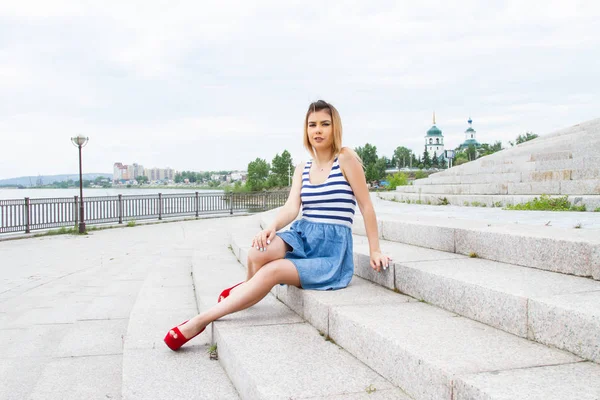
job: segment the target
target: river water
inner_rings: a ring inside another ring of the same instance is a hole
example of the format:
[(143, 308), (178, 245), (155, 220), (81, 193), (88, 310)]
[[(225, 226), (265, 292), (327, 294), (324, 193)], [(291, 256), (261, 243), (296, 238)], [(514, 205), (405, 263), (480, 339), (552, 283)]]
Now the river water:
[[(158, 187), (144, 189), (134, 188), (83, 188), (84, 201), (85, 197), (108, 196), (115, 196), (119, 194), (126, 195), (149, 195), (161, 193), (166, 194), (193, 193), (197, 191), (201, 194), (207, 194), (222, 193), (222, 190), (211, 190), (179, 189), (165, 189)], [(26, 197), (32, 198), (59, 198), (79, 196), (79, 189), (75, 188), (67, 189), (12, 189), (0, 188), (0, 200), (15, 199), (22, 199)]]

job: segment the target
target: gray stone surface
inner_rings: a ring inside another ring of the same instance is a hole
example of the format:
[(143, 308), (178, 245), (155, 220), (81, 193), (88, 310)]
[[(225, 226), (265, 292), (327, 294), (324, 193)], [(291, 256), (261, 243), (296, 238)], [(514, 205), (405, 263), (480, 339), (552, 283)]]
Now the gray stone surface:
[(121, 399), (122, 355), (104, 355), (102, 356), (59, 358), (55, 359), (46, 365), (37, 383), (35, 383), (29, 399), (34, 400), (62, 399), (66, 400), (97, 399)]
[(420, 221), (416, 223), (408, 221), (400, 221), (381, 218), (382, 228), (382, 237), (390, 241), (403, 243), (449, 252), (455, 252), (454, 233), (455, 229), (451, 227), (447, 227), (434, 223), (428, 223), (428, 221)]
[[(354, 222), (352, 227), (352, 231), (354, 234), (366, 236), (366, 232), (364, 224), (364, 220), (360, 214), (356, 214), (358, 215), (355, 215)], [(377, 222), (378, 232), (379, 238), (382, 238), (383, 229), (381, 220), (378, 219)]]
[(593, 247), (590, 264), (591, 262), (591, 269), (592, 277), (597, 280), (600, 280), (600, 245), (597, 245)]
[[(528, 326), (528, 305), (531, 299), (575, 293), (600, 291), (600, 283), (589, 279), (574, 277), (484, 260), (471, 258), (464, 258), (450, 261), (428, 261), (408, 263), (396, 262), (396, 285), (400, 291), (416, 298), (517, 335), (527, 338)], [(589, 326), (580, 335), (594, 337), (600, 334), (600, 329)], [(590, 323), (593, 319), (592, 315), (580, 316)], [(587, 301), (590, 305), (595, 302)], [(569, 325), (564, 325), (567, 330)]]
[[(556, 181), (552, 181), (546, 182), (541, 181), (539, 182), (532, 182), (510, 183), (507, 184), (508, 188), (506, 194), (517, 195), (534, 194), (561, 195), (560, 182)], [(489, 194), (495, 194), (494, 192)]]
[(314, 328), (306, 324), (291, 324), (287, 325), (251, 326), (240, 328), (216, 328), (220, 359), (243, 399), (267, 399), (329, 397), (329, 396), (362, 393), (370, 386), (382, 391), (393, 389), (393, 386), (379, 375), (361, 363), (345, 351), (319, 335)]
[(529, 338), (533, 340), (567, 350), (584, 358), (600, 363), (600, 286), (597, 291), (560, 295), (529, 300)]
[(568, 399), (587, 400), (595, 400), (600, 399), (600, 366), (588, 362), (536, 368), (518, 369), (507, 371), (496, 371), (460, 377), (455, 384), (455, 400), (564, 400)]
[[(378, 272), (370, 266), (369, 248), (365, 239), (358, 236), (354, 236), (354, 252), (355, 274), (363, 278), (392, 290), (396, 289), (395, 280), (395, 266), (397, 262), (425, 261), (432, 260), (444, 260), (461, 259), (463, 256), (451, 253), (413, 246), (407, 244), (394, 242), (387, 239), (380, 241), (380, 246), (383, 252), (392, 258), (393, 263), (391, 263), (388, 269)], [(390, 221), (389, 225), (393, 225), (393, 221)]]
[(19, 358), (4, 358), (0, 360), (0, 399), (7, 400), (18, 400), (29, 399), (29, 396), (32, 391), (35, 384), (39, 379), (46, 366), (52, 359), (47, 357), (23, 357)]
[(210, 360), (207, 344), (186, 346), (176, 353), (170, 351), (163, 344), (159, 348), (135, 349), (124, 354), (123, 367), (128, 373), (123, 376), (123, 400), (172, 399), (195, 399), (200, 400), (227, 399), (239, 399), (239, 395), (217, 360)]
[[(415, 300), (407, 296), (405, 296), (386, 290), (381, 290), (380, 286), (365, 280), (355, 276), (349, 286), (343, 290), (329, 291), (303, 290), (285, 285), (281, 290), (285, 290), (289, 294), (285, 297), (279, 297), (281, 301), (300, 315), (318, 330), (325, 334), (329, 334), (329, 317), (330, 311), (333, 307), (346, 306), (351, 306), (363, 304), (391, 304), (402, 303)], [(300, 312), (297, 311), (298, 304), (301, 304)]]
[(58, 347), (57, 352), (64, 357), (71, 357), (90, 356), (108, 354), (122, 354), (123, 350), (123, 342), (127, 331), (128, 319), (122, 319), (120, 320), (99, 320), (77, 321), (65, 336)]
[(455, 232), (456, 253), (468, 255), (474, 252), (478, 256), (486, 259), (558, 272), (588, 277), (592, 275), (590, 260), (592, 250), (594, 246), (598, 245), (598, 238), (592, 241), (587, 238), (576, 238), (578, 232), (572, 231), (557, 232), (549, 231), (545, 232), (525, 227), (514, 228), (516, 227), (495, 226), (490, 228), (472, 229), (457, 228)]
[(451, 399), (453, 381), (462, 376), (482, 372), (519, 369), (568, 363), (580, 360), (575, 356), (537, 344), (422, 303), (406, 303), (397, 305), (339, 307), (332, 310), (330, 325), (330, 336), (341, 346), (405, 391), (416, 399)]

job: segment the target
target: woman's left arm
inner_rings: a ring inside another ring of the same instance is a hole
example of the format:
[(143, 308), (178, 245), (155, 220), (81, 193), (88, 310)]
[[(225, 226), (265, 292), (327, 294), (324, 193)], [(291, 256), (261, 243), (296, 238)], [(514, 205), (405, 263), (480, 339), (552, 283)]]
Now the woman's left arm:
[(385, 270), (389, 265), (390, 258), (382, 253), (380, 248), (376, 216), (369, 193), (363, 168), (355, 152), (347, 147), (343, 147), (338, 158), (341, 170), (352, 189), (357, 200), (361, 213), (363, 217), (370, 250), (370, 264), (372, 268), (380, 272), (382, 266)]

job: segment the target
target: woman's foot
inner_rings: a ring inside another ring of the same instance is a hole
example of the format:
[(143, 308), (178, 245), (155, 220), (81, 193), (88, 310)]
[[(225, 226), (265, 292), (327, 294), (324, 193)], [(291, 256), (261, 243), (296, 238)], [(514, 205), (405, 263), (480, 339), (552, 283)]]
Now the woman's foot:
[(164, 339), (164, 340), (168, 347), (175, 351), (179, 349), (182, 345), (186, 343), (190, 340), (204, 331), (206, 326), (201, 325), (194, 321), (195, 317), (194, 319), (186, 321), (180, 325), (173, 328), (168, 332)]

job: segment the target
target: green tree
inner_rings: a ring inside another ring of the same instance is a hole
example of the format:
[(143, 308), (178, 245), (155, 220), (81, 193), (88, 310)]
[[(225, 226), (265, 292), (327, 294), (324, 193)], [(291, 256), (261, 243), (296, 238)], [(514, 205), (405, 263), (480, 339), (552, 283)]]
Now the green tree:
[(385, 176), (385, 171), (387, 167), (387, 161), (386, 157), (382, 157), (377, 159), (375, 163), (368, 166), (365, 172), (367, 182), (377, 181), (382, 180)]
[(273, 186), (284, 187), (288, 186), (288, 175), (290, 179), (294, 172), (293, 162), (292, 161), (291, 154), (286, 150), (284, 150), (280, 157), (278, 153), (273, 159), (271, 165), (271, 170), (273, 178)]
[(400, 146), (395, 149), (392, 159), (392, 162), (395, 167), (399, 169), (409, 166), (411, 158), (412, 152), (411, 150), (402, 146)]
[(376, 146), (366, 143), (364, 147), (355, 148), (356, 152), (362, 160), (363, 164), (366, 168), (368, 166), (376, 163), (378, 158), (377, 155), (377, 150)]
[[(517, 145), (523, 143), (527, 141), (532, 140), (538, 137), (538, 135), (528, 131), (524, 134), (523, 135), (519, 135), (516, 139), (516, 143)], [(511, 144), (512, 146), (512, 142), (510, 142)]]
[(427, 177), (428, 175), (424, 171), (420, 170), (419, 170), (415, 172), (415, 180), (418, 179), (422, 179)]
[(256, 191), (261, 190), (266, 187), (267, 180), (269, 173), (270, 167), (268, 163), (263, 159), (257, 158), (256, 160), (249, 163), (248, 166), (248, 175), (246, 184), (250, 191)]
[(148, 182), (148, 177), (144, 176), (139, 176), (134, 179), (140, 184), (143, 184)]
[(476, 159), (477, 157), (477, 149), (474, 145), (470, 144), (466, 150), (467, 159), (470, 161), (472, 161)]
[(430, 168), (431, 166), (431, 159), (428, 151), (426, 148), (423, 154), (422, 165), (423, 163), (423, 168)]
[(361, 158), (365, 172), (365, 177), (367, 182), (378, 180), (385, 175), (385, 165), (383, 168), (383, 175), (379, 172), (381, 169), (381, 161), (379, 165), (376, 165), (379, 160), (377, 156), (377, 150), (376, 146), (366, 143), (364, 147), (354, 148), (359, 157)]
[(433, 157), (431, 163), (432, 167), (435, 168), (439, 168), (440, 165), (436, 150), (434, 152)]
[(389, 183), (389, 184), (388, 188), (392, 190), (396, 189), (397, 186), (404, 186), (408, 184), (408, 177), (406, 173), (402, 172), (398, 172), (396, 173), (388, 176), (387, 179)]
[(502, 145), (501, 141), (497, 141), (492, 145), (485, 143), (481, 144), (481, 146), (478, 150), (479, 156), (484, 156), (492, 154), (501, 150), (502, 150)]

